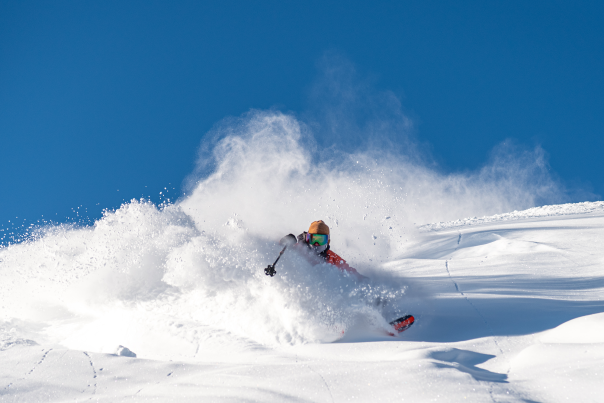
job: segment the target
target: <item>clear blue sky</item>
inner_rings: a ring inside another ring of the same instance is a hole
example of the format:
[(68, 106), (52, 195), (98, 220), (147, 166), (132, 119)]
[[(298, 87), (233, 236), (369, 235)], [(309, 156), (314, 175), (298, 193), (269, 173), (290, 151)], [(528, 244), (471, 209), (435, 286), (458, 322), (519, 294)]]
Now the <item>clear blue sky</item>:
[(377, 90), (391, 90), (401, 98), (406, 113), (413, 118), (420, 141), (427, 143), (443, 171), (473, 170), (485, 162), (492, 147), (509, 137), (529, 147), (539, 144), (549, 153), (552, 170), (571, 188), (578, 186), (604, 195), (604, 79), (604, 1), (392, 1), (388, 2), (190, 1), (1, 1), (0, 9), (0, 226), (45, 218), (62, 221), (79, 206), (95, 219), (103, 208), (117, 208), (122, 201), (147, 195), (158, 201), (158, 193), (166, 186), (178, 197), (183, 179), (193, 170), (197, 148), (205, 132), (226, 116), (237, 116), (253, 108), (275, 108), (301, 114), (308, 108), (308, 91), (318, 76), (317, 63), (327, 51), (337, 51), (357, 66), (360, 77), (370, 77)]

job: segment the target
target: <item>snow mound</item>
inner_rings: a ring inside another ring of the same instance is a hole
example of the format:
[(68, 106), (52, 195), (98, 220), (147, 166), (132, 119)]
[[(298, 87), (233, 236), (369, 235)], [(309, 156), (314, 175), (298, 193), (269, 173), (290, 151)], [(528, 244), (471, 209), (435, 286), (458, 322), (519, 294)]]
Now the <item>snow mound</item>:
[(559, 216), (595, 213), (600, 213), (604, 212), (604, 201), (599, 201), (595, 202), (569, 203), (564, 204), (536, 207), (521, 211), (515, 211), (508, 213), (489, 216), (465, 218), (452, 221), (426, 224), (418, 227), (421, 232), (436, 231), (452, 228), (498, 222), (535, 218)]
[(538, 401), (599, 401), (604, 389), (602, 382), (602, 363), (604, 359), (604, 313), (599, 313), (581, 317), (568, 321), (553, 329), (544, 332), (535, 343), (521, 351), (512, 361), (512, 373), (511, 380), (525, 385), (530, 384), (532, 397)]
[(600, 343), (604, 344), (604, 313), (599, 313), (581, 317), (564, 323), (557, 327), (544, 333), (540, 338), (541, 343), (568, 343), (587, 344)]
[(116, 355), (121, 356), (136, 358), (137, 357), (136, 353), (133, 352), (129, 349), (128, 348), (121, 345), (117, 348)]

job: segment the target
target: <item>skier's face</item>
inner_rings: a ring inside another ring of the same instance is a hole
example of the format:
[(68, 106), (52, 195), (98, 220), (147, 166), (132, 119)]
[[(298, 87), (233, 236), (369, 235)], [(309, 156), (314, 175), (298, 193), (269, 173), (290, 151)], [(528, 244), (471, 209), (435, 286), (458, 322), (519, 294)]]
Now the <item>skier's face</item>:
[(329, 242), (329, 235), (325, 234), (316, 234), (308, 233), (307, 235), (307, 239), (306, 239), (309, 244), (313, 246), (323, 246), (328, 244)]
[(323, 252), (327, 248), (329, 241), (329, 235), (323, 234), (313, 234), (309, 233), (307, 236), (307, 241), (311, 247), (317, 254)]

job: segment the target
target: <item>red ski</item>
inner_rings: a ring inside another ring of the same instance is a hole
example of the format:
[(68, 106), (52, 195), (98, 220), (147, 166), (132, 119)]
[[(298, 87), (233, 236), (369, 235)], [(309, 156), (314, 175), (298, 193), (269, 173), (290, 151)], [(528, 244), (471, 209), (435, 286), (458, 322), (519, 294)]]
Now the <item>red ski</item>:
[[(396, 333), (385, 331), (384, 334), (390, 336), (394, 337), (401, 333), (407, 329), (415, 322), (415, 318), (411, 315), (406, 315), (388, 323), (395, 329)], [(339, 330), (341, 333), (337, 339), (338, 340), (344, 337), (345, 331), (343, 330)]]
[[(390, 322), (389, 324), (393, 326), (396, 331), (400, 334), (401, 333), (407, 329), (415, 322), (415, 318), (411, 315), (406, 315), (404, 316), (399, 318), (395, 320)], [(390, 333), (391, 336), (394, 336), (396, 334)]]

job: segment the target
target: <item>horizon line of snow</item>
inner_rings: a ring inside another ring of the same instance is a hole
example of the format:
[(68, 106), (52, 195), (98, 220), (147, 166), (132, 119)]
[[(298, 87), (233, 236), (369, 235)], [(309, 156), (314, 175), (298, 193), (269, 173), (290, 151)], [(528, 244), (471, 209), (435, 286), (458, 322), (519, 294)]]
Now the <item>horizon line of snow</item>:
[(425, 232), (436, 231), (458, 227), (505, 221), (510, 221), (522, 219), (533, 218), (585, 214), (599, 212), (604, 212), (604, 201), (598, 201), (594, 202), (590, 202), (570, 203), (537, 207), (524, 210), (489, 216), (465, 218), (452, 221), (425, 224), (417, 227), (421, 232)]

